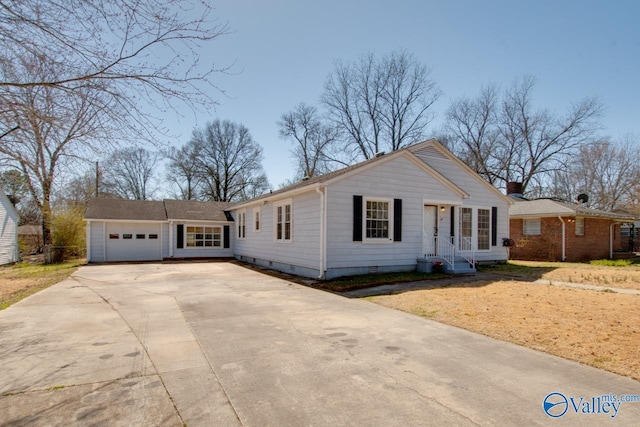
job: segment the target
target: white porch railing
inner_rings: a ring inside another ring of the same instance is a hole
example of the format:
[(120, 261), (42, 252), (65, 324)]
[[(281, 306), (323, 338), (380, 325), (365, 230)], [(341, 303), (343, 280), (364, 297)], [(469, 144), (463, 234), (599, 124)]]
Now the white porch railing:
[(471, 266), (475, 266), (475, 252), (473, 249), (473, 245), (470, 237), (460, 237), (459, 244), (459, 255), (468, 262)]
[(455, 259), (457, 255), (462, 258), (472, 266), (475, 266), (475, 252), (470, 238), (460, 238), (458, 248), (456, 246), (452, 241), (452, 237), (446, 237), (440, 238), (437, 236), (429, 236), (425, 233), (423, 233), (423, 254), (425, 258), (436, 258), (441, 259), (449, 265), (452, 270), (455, 268)]

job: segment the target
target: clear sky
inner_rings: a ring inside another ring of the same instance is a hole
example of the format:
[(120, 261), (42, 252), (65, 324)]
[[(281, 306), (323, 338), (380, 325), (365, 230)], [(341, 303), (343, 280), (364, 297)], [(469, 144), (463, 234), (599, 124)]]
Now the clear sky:
[[(531, 74), (538, 80), (534, 95), (536, 106), (562, 114), (572, 103), (588, 96), (597, 96), (605, 106), (602, 134), (617, 138), (632, 132), (640, 142), (640, 0), (585, 1), (561, 0), (514, 1), (350, 0), (211, 0), (217, 19), (228, 22), (232, 33), (219, 38), (201, 58), (222, 66), (234, 63), (233, 74), (214, 77), (215, 83), (226, 91), (226, 96), (213, 94), (220, 102), (213, 115), (185, 116), (172, 131), (181, 134), (177, 144), (187, 142), (193, 129), (216, 117), (244, 124), (264, 150), (264, 166), (271, 184), (276, 188), (294, 174), (294, 164), (289, 152), (290, 146), (279, 139), (276, 123), (282, 114), (291, 110), (300, 102), (318, 105), (325, 80), (337, 59), (352, 61), (368, 51), (379, 55), (404, 48), (432, 70), (432, 76), (444, 94), (433, 108), (437, 116), (430, 130), (435, 133), (450, 102), (464, 95), (475, 95), (483, 84), (491, 82), (507, 87), (515, 77)], [(167, 117), (167, 126), (175, 119)]]

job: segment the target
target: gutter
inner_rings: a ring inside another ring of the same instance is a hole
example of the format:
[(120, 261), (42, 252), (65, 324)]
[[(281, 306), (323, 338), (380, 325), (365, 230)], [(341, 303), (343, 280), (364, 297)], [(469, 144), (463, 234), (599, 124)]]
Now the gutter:
[(566, 261), (566, 226), (565, 222), (560, 215), (558, 218), (561, 221), (562, 225), (562, 262)]
[(326, 229), (327, 217), (327, 208), (326, 186), (322, 186), (318, 185), (315, 189), (320, 196), (320, 255), (319, 272), (318, 279), (324, 279), (325, 275), (326, 267), (326, 235), (327, 227)]

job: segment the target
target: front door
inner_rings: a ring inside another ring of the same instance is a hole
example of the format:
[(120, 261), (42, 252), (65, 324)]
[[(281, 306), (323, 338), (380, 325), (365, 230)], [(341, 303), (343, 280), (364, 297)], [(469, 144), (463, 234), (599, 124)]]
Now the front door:
[(437, 256), (438, 217), (438, 207), (433, 205), (424, 205), (423, 222), (423, 243), (425, 256), (430, 257)]

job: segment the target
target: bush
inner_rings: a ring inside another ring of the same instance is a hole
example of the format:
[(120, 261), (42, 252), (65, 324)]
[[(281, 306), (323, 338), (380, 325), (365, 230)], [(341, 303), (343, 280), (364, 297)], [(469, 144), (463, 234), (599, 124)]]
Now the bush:
[(83, 219), (84, 213), (82, 207), (68, 207), (61, 211), (53, 214), (51, 225), (51, 237), (52, 247), (48, 251), (48, 261), (56, 263), (61, 262), (71, 257), (80, 255), (84, 252), (85, 246), (85, 227)]
[(632, 264), (632, 260), (628, 259), (621, 259), (613, 260), (603, 259), (601, 260), (594, 260), (590, 261), (591, 266), (592, 265), (603, 266), (607, 266), (620, 267), (629, 266)]

